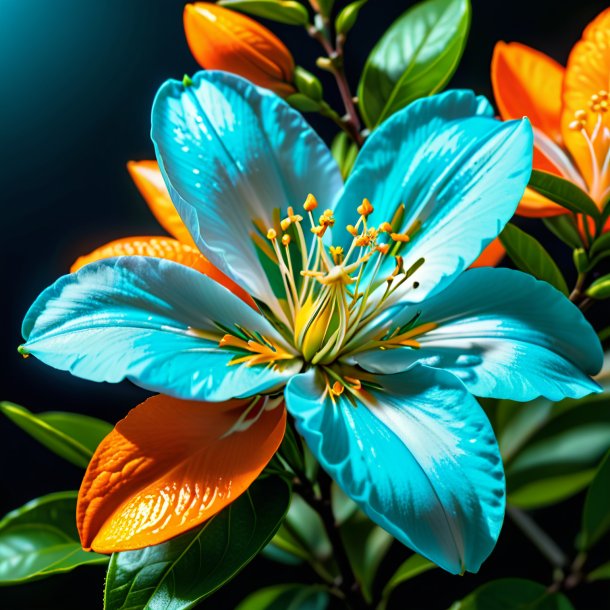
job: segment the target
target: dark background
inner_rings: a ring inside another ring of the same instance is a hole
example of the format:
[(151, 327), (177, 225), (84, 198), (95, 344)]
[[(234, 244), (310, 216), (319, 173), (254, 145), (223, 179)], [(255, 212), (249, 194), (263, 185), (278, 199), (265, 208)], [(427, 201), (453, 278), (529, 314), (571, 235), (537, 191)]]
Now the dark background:
[[(0, 184), (2, 236), (2, 322), (0, 326), (0, 399), (15, 401), (35, 411), (68, 410), (83, 412), (115, 422), (147, 395), (132, 385), (93, 384), (52, 369), (31, 358), (26, 361), (17, 354), (22, 316), (39, 292), (67, 270), (76, 257), (121, 236), (162, 234), (124, 169), (126, 160), (152, 158), (153, 148), (149, 138), (149, 114), (154, 93), (166, 78), (179, 78), (198, 69), (187, 48), (182, 27), (182, 0), (119, 0), (0, 0)], [(541, 50), (565, 64), (570, 49), (588, 22), (609, 4), (602, 1), (513, 0), (509, 1), (473, 0), (473, 23), (465, 55), (451, 84), (490, 96), (489, 63), (496, 40), (521, 41)], [(504, 576), (518, 576), (550, 582), (550, 567), (514, 526), (507, 521), (496, 550), (477, 576), (453, 577), (435, 570), (398, 590), (391, 608), (443, 609), (487, 579)], [(47, 451), (3, 418), (0, 422), (0, 459), (2, 463), (0, 510), (2, 514), (34, 498), (53, 491), (78, 488), (82, 472)], [(0, 589), (0, 609), (101, 609), (103, 568), (85, 567), (70, 574), (10, 589)], [(347, 71), (353, 86), (370, 49), (389, 24), (414, 2), (391, 0), (369, 0), (347, 46)], [(304, 571), (259, 559), (249, 566), (227, 590), (213, 596), (201, 607), (231, 609), (249, 590), (279, 581), (302, 580)], [(556, 507), (539, 511), (537, 517), (566, 549), (572, 549), (583, 500), (579, 497)], [(301, 29), (268, 24), (289, 44), (298, 64), (313, 70), (318, 48)], [(571, 597), (579, 610), (596, 610), (610, 607), (608, 588), (600, 584), (584, 586)], [(381, 569), (388, 573), (407, 553), (399, 547)], [(328, 140), (334, 133), (332, 124), (312, 118), (314, 124)], [(338, 103), (332, 83), (324, 79), (328, 99)], [(541, 235), (539, 223), (527, 225)]]

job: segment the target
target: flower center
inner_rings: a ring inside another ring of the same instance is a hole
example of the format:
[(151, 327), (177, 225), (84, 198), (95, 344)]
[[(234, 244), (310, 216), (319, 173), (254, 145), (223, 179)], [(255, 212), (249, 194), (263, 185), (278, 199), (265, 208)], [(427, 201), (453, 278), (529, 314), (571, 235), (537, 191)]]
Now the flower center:
[[(351, 236), (351, 244), (346, 248), (331, 244), (335, 219), (331, 210), (326, 210), (315, 220), (314, 213), (319, 204), (311, 193), (303, 205), (314, 239), (307, 243), (303, 226), (304, 217), (289, 206), (286, 218), (281, 219), (277, 227), (268, 229), (266, 236), (271, 244), (281, 278), (288, 318), (291, 322), (292, 342), (307, 362), (314, 364), (329, 364), (356, 347), (361, 334), (383, 307), (391, 303), (396, 291), (422, 263), (423, 258), (408, 270), (404, 269), (400, 251), (422, 224), (416, 221), (404, 232), (396, 232), (402, 220), (404, 206), (399, 206), (391, 222), (385, 221), (375, 227), (367, 222), (374, 209), (370, 201), (365, 198), (357, 208), (358, 219), (354, 225), (348, 225), (345, 229)], [(395, 257), (394, 269), (388, 276), (387, 267), (383, 263), (389, 257)], [(385, 285), (384, 291), (377, 289)]]
[(583, 109), (577, 110), (574, 115), (574, 119), (569, 125), (569, 129), (580, 133), (585, 140), (591, 163), (591, 180), (589, 186), (591, 196), (600, 206), (610, 194), (610, 131), (604, 119), (609, 107), (609, 95), (607, 91), (603, 90), (591, 96), (589, 103), (589, 110), (595, 120), (589, 121), (589, 112)]

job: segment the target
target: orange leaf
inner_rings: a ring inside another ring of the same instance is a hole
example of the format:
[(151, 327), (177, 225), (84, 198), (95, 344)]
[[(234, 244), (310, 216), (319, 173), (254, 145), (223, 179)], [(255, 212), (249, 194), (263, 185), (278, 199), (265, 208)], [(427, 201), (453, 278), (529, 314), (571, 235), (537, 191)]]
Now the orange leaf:
[(127, 168), (133, 181), (148, 205), (151, 211), (162, 227), (171, 235), (178, 240), (193, 247), (195, 244), (187, 228), (180, 217), (171, 199), (157, 162), (152, 160), (132, 161), (127, 163)]
[(96, 249), (87, 255), (79, 257), (73, 264), (70, 271), (73, 273), (85, 265), (100, 260), (120, 256), (135, 255), (156, 257), (171, 260), (192, 268), (206, 275), (222, 285), (255, 309), (257, 309), (253, 300), (243, 289), (206, 259), (195, 247), (170, 238), (145, 236), (143, 237), (131, 237), (115, 240)]
[(285, 431), (286, 415), (283, 403), (268, 397), (212, 403), (179, 400), (163, 395), (156, 395), (133, 409), (100, 444), (89, 465), (79, 492), (77, 508), (77, 523), (83, 548), (108, 553), (140, 548), (161, 543), (200, 525), (242, 494), (257, 477), (273, 456), (281, 442)]
[(184, 12), (184, 26), (189, 47), (197, 62), (204, 68), (222, 70), (240, 75), (258, 85), (268, 88), (285, 97), (295, 92), (291, 83), (293, 79), (294, 61), (288, 49), (273, 33), (256, 21), (240, 13), (206, 2), (186, 4)]

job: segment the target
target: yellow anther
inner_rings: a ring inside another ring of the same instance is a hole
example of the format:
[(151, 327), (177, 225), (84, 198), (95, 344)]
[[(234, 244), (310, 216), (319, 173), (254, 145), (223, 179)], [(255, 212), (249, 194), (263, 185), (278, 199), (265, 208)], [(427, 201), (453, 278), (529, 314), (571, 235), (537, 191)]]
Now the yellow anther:
[(325, 209), (323, 213), (324, 216), (329, 218), (333, 216), (333, 211), (330, 209)]
[(324, 226), (316, 226), (311, 228), (311, 232), (318, 236), (318, 237), (322, 237), (324, 234), (326, 230), (327, 226), (323, 225)]
[(338, 396), (342, 394), (345, 388), (343, 384), (339, 381), (335, 381), (330, 391), (334, 394), (332, 395)]
[(316, 199), (312, 194), (308, 194), (303, 207), (307, 212), (311, 212), (312, 211), (318, 207), (318, 203)]
[(304, 219), (303, 218), (302, 216), (294, 213), (294, 210), (292, 206), (289, 206), (287, 209), (288, 218), (291, 222), (295, 223), (300, 222)]
[(332, 215), (332, 211), (328, 210), (326, 210), (319, 218), (319, 225), (325, 227), (330, 226), (330, 227), (334, 226), (335, 222), (334, 216)]
[(345, 375), (344, 380), (351, 386), (353, 390), (360, 390), (362, 386), (361, 382), (359, 379), (346, 376)]
[(334, 263), (336, 264), (340, 264), (343, 258), (344, 249), (340, 246), (331, 246), (330, 248), (330, 252), (333, 258)]
[(389, 244), (380, 244), (376, 246), (376, 250), (380, 252), (380, 253), (384, 255), (388, 253), (389, 249)]
[(390, 237), (393, 241), (397, 242), (406, 243), (410, 241), (410, 239), (409, 235), (405, 234), (397, 233), (391, 233)]
[(599, 98), (606, 100), (608, 99), (609, 95), (608, 91), (604, 90), (600, 90), (598, 93)]
[(285, 233), (282, 237), (282, 244), (287, 247), (290, 243), (291, 242), (291, 238), (290, 235), (286, 234)]
[(581, 110), (577, 110), (574, 114), (575, 119), (579, 121), (585, 120), (587, 117), (587, 113), (585, 110), (579, 109)]
[(608, 101), (606, 100), (601, 100), (599, 104), (599, 111), (602, 112), (607, 112), (608, 110)]
[(267, 239), (271, 240), (275, 240), (277, 236), (277, 233), (275, 229), (271, 228), (270, 228), (267, 233)]
[(370, 245), (371, 241), (371, 237), (367, 234), (363, 234), (358, 237), (357, 238), (355, 242), (357, 247), (364, 247)]
[(575, 120), (571, 122), (570, 122), (568, 126), (568, 128), (572, 131), (580, 131), (585, 127), (585, 123), (582, 121)]
[(362, 216), (367, 216), (371, 214), (374, 210), (374, 209), (370, 201), (366, 198), (364, 198), (361, 205), (357, 207), (357, 212)]
[(290, 225), (292, 221), (290, 217), (289, 217), (282, 220), (281, 219), (280, 225), (282, 230), (285, 231), (287, 230)]
[(378, 228), (378, 231), (384, 233), (388, 233), (392, 232), (392, 227), (390, 223), (386, 221), (380, 224)]
[(346, 229), (352, 236), (356, 237), (358, 234), (358, 230), (352, 225), (347, 225)]

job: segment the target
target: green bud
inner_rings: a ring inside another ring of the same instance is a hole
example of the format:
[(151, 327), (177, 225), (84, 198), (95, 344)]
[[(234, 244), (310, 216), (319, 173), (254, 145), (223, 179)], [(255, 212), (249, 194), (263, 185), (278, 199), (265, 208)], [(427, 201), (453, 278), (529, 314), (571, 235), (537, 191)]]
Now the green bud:
[(587, 296), (594, 299), (601, 300), (610, 298), (610, 274), (608, 274), (599, 278), (592, 283), (586, 291)]
[(286, 100), (291, 106), (298, 110), (302, 112), (318, 112), (321, 107), (320, 103), (306, 96), (301, 93), (297, 93), (289, 96)]
[(317, 77), (300, 66), (296, 66), (294, 73), (294, 83), (298, 91), (307, 97), (318, 102), (322, 101), (323, 93), (322, 85)]
[(578, 248), (573, 251), (573, 261), (578, 273), (583, 273), (587, 271), (589, 260), (586, 251), (582, 248)]
[(337, 34), (346, 35), (352, 28), (355, 24), (358, 17), (359, 12), (367, 1), (368, 0), (358, 0), (346, 6), (339, 14), (335, 23)]

